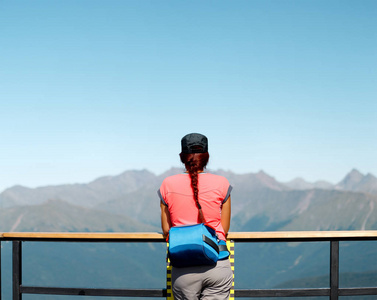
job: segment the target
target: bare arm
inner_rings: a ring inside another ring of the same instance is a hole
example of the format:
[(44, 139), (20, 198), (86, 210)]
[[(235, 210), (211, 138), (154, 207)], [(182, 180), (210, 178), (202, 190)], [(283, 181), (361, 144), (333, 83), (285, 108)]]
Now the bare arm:
[(164, 237), (167, 237), (170, 227), (171, 227), (170, 214), (167, 206), (162, 203), (162, 201), (160, 202), (161, 216), (161, 226), (163, 233)]
[(228, 232), (230, 227), (231, 211), (231, 197), (229, 196), (228, 200), (222, 205), (221, 218), (221, 223), (226, 235), (227, 235)]

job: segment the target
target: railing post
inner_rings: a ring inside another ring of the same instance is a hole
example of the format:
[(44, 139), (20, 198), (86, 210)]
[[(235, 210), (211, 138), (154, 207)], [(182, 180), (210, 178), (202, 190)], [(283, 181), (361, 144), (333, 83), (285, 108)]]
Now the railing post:
[[(166, 300), (174, 300), (174, 298), (172, 292), (172, 267), (170, 263), (170, 261), (168, 257), (168, 251), (166, 254), (166, 272), (167, 270), (166, 275), (167, 275), (166, 280)], [(169, 245), (169, 244), (167, 241), (167, 250)]]
[(234, 283), (235, 285), (234, 278), (234, 265), (235, 261), (234, 246), (234, 241), (232, 240), (227, 240), (227, 247), (230, 253), (229, 259), (230, 261), (231, 267), (233, 274), (233, 279), (232, 286), (230, 292), (229, 300), (234, 300), (235, 298), (235, 294)]
[(330, 243), (330, 300), (338, 300), (339, 290), (339, 240), (332, 240)]
[(12, 260), (13, 264), (13, 300), (22, 300), (22, 295), (20, 289), (22, 282), (22, 242), (18, 240), (13, 242)]

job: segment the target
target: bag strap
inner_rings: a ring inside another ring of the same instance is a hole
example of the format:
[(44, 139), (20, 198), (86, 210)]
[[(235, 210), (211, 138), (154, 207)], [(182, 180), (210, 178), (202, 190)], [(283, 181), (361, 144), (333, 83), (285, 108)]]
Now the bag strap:
[(214, 250), (218, 253), (222, 251), (224, 251), (229, 252), (229, 251), (226, 244), (217, 244), (211, 239), (205, 235), (203, 233), (202, 238), (203, 236), (203, 241), (210, 245)]
[(229, 252), (228, 247), (227, 249), (227, 245), (220, 244), (218, 245), (220, 253), (221, 251), (225, 251)]
[(202, 238), (203, 236), (203, 241), (208, 244), (219, 254), (219, 245), (218, 245), (212, 240), (205, 235), (203, 233)]

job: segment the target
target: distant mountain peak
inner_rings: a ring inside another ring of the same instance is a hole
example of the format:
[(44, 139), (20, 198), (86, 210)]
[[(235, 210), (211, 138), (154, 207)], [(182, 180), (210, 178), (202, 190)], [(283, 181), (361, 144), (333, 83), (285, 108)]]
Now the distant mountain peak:
[(353, 176), (358, 177), (365, 176), (355, 168), (354, 168), (346, 175), (349, 176)]
[(20, 191), (26, 191), (31, 190), (31, 188), (20, 185), (15, 185), (7, 189), (6, 190), (10, 189)]
[(317, 181), (313, 183), (307, 181), (301, 177), (297, 177), (290, 181), (285, 183), (284, 184), (291, 189), (297, 190), (301, 190), (316, 189), (314, 188), (321, 189), (331, 189), (335, 186), (334, 185), (326, 181)]
[(260, 170), (256, 175), (257, 177), (262, 178), (270, 179), (274, 179), (275, 178), (271, 176), (264, 171), (262, 170)]
[(341, 189), (350, 190), (354, 190), (356, 189), (358, 184), (363, 180), (364, 176), (362, 173), (361, 173), (356, 169), (352, 169), (344, 178), (338, 185)]
[(369, 173), (365, 176), (365, 178), (370, 179), (376, 179), (377, 181), (377, 179), (373, 174)]
[(158, 174), (158, 178), (163, 179), (161, 178), (166, 178), (166, 177), (182, 173), (183, 171), (184, 173), (184, 169), (182, 166), (181, 168), (175, 167), (171, 167), (171, 168), (159, 175)]
[(265, 187), (276, 190), (282, 190), (286, 188), (285, 186), (281, 184), (273, 177), (268, 174), (262, 170), (259, 171), (259, 172), (255, 174), (255, 178)]
[(300, 177), (297, 177), (288, 182), (286, 183), (303, 183), (308, 184), (308, 183), (304, 178)]
[(300, 190), (304, 190), (313, 188), (313, 184), (312, 184), (308, 182), (304, 179), (301, 177), (297, 177), (292, 180), (288, 182), (284, 183), (285, 185), (291, 189)]
[(369, 172), (366, 176), (361, 173), (356, 169), (352, 169), (345, 177), (336, 187), (337, 189), (344, 190), (352, 191), (369, 193), (376, 194), (377, 192), (377, 178)]

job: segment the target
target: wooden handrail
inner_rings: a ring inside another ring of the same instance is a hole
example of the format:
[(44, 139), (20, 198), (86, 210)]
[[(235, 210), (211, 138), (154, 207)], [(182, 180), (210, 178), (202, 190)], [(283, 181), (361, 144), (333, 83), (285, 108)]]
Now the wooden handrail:
[[(85, 288), (71, 288), (28, 286), (22, 285), (22, 244), (29, 241), (36, 242), (93, 242), (97, 243), (118, 242), (125, 242), (129, 243), (136, 242), (166, 242), (162, 234), (155, 232), (110, 233), (97, 232), (5, 232), (0, 234), (0, 241), (12, 241), (13, 288), (14, 299), (21, 300), (23, 294), (83, 295), (101, 296), (152, 297), (168, 297), (171, 293), (171, 286), (161, 289), (107, 289)], [(339, 296), (346, 296), (377, 295), (377, 287), (339, 288), (339, 246), (341, 241), (356, 241), (377, 240), (377, 230), (367, 230), (365, 231), (286, 231), (264, 232), (232, 232), (228, 234), (228, 238), (230, 246), (230, 251), (234, 251), (234, 244), (240, 242), (261, 242), (265, 243), (272, 242), (328, 242), (330, 246), (330, 284), (329, 288), (269, 289), (234, 289), (231, 293), (231, 298), (238, 297), (289, 297), (326, 296), (333, 300), (338, 300)], [(232, 252), (231, 263), (234, 263), (234, 252)]]
[(143, 240), (144, 239), (148, 239), (163, 240), (163, 235), (160, 233), (147, 232), (125, 233), (109, 233), (105, 232), (103, 233), (91, 232), (87, 233), (77, 232), (10, 232), (8, 233), (3, 233), (2, 236), (3, 239), (40, 239), (96, 239), (100, 240), (105, 239), (121, 239), (125, 240), (130, 239), (134, 240), (137, 239)]
[[(126, 240), (156, 240), (164, 241), (162, 233), (152, 232), (115, 233), (104, 233), (92, 232), (88, 233), (76, 232), (5, 232), (0, 234), (0, 239), (74, 239), (82, 239), (115, 240), (119, 239)], [(230, 232), (227, 238), (231, 240), (246, 239), (250, 240), (257, 239), (282, 239), (286, 240), (293, 239), (334, 239), (373, 238), (377, 237), (377, 231), (373, 230), (367, 230), (365, 231), (287, 231), (265, 232)]]
[(320, 238), (324, 239), (339, 238), (356, 238), (377, 237), (377, 230), (355, 231), (286, 231), (264, 232), (237, 232), (229, 233), (228, 236), (229, 239), (291, 239), (307, 239)]

